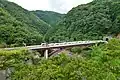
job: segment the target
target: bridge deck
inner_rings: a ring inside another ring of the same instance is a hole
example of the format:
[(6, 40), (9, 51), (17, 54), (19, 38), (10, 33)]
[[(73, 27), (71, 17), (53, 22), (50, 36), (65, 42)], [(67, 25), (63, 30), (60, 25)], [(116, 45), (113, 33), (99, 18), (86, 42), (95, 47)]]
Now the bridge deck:
[(65, 47), (76, 46), (87, 45), (99, 43), (107, 43), (107, 41), (97, 40), (93, 41), (79, 41), (71, 42), (57, 43), (51, 43), (47, 45), (36, 45), (23, 47), (19, 47), (9, 48), (0, 48), (2, 49), (9, 50), (13, 50), (21, 48), (27, 48), (31, 50), (43, 49), (56, 48)]

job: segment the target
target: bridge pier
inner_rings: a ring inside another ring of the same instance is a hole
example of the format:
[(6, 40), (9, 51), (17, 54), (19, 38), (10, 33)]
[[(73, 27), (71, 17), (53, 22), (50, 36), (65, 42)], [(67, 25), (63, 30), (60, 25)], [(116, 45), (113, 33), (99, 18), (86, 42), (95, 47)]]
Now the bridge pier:
[(46, 49), (44, 53), (44, 56), (47, 60), (48, 58), (48, 49)]

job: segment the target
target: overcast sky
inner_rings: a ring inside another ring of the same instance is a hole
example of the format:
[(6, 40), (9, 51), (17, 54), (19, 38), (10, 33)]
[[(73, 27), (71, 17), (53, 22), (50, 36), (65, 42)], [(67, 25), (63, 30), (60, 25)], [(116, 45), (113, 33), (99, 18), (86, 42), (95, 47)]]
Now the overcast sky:
[(66, 13), (71, 9), (74, 7), (75, 7), (81, 4), (85, 4), (90, 2), (93, 0), (7, 0), (10, 1), (14, 2), (18, 4), (24, 8), (28, 10), (42, 10), (53, 11), (61, 13)]

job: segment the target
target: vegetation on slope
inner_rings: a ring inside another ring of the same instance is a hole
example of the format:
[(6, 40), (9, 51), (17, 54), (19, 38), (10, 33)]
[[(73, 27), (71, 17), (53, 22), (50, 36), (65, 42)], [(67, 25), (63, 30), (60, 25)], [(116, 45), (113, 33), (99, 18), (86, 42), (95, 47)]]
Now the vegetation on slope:
[[(83, 40), (90, 40), (101, 39), (104, 37), (102, 36), (111, 35), (115, 35), (119, 33), (120, 31), (120, 1), (118, 0), (94, 0), (93, 2), (86, 4), (80, 5), (74, 8), (70, 11), (68, 13), (62, 21), (57, 25), (55, 29), (51, 30), (47, 35), (49, 36), (45, 36), (47, 37), (47, 41), (53, 41), (57, 42), (61, 41), (65, 41), (70, 40), (68, 41)], [(50, 33), (52, 35), (49, 35)]]
[[(103, 44), (98, 46), (96, 45), (93, 46), (86, 56), (82, 56), (79, 52), (79, 55), (74, 55), (70, 56), (66, 55), (63, 54), (52, 58), (50, 58), (47, 60), (41, 58), (39, 59), (34, 59), (33, 56), (34, 52), (33, 54), (28, 51), (26, 50), (21, 50), (7, 51), (3, 51), (5, 50), (0, 51), (0, 59), (2, 59), (0, 64), (0, 69), (2, 69), (2, 70), (10, 67), (14, 68), (14, 70), (12, 74), (10, 75), (12, 80), (51, 80), (119, 80), (120, 78), (120, 40), (112, 39), (114, 40), (109, 41), (109, 43), (107, 44)], [(36, 63), (31, 64), (27, 64), (28, 61), (25, 59), (35, 61)], [(32, 56), (30, 55), (32, 54)]]
[(50, 30), (50, 25), (49, 25), (45, 22), (37, 17), (37, 16), (30, 12), (26, 10), (14, 3), (6, 1), (7, 0), (0, 0), (0, 45), (1, 43), (0, 47), (7, 47), (7, 45), (12, 46), (23, 46), (23, 43), (26, 43), (28, 45), (35, 44), (39, 44), (43, 41), (43, 37), (46, 32), (47, 32), (49, 28)]
[(32, 44), (40, 44), (42, 40), (42, 35), (39, 34), (34, 28), (30, 28), (25, 24), (17, 20), (15, 19), (17, 18), (12, 17), (7, 11), (1, 8), (0, 9), (0, 43), (3, 44), (3, 43), (8, 45), (15, 46), (20, 46), (24, 45), (22, 44), (23, 42), (29, 45)]
[(50, 27), (49, 25), (40, 19), (36, 16), (30, 12), (24, 9), (16, 4), (12, 2), (9, 2), (5, 0), (0, 0), (0, 7), (4, 9), (10, 13), (8, 14), (12, 14), (10, 15), (16, 18), (16, 19), (24, 24), (25, 24), (29, 27), (32, 28), (30, 27), (37, 29), (39, 33), (44, 34), (45, 34)]
[(1, 23), (0, 26), (1, 27), (0, 30), (0, 45), (1, 43), (0, 47), (6, 47), (7, 45), (14, 46), (23, 46), (23, 43), (26, 43), (28, 45), (35, 44), (39, 44), (44, 41), (44, 36), (48, 31), (51, 27), (51, 25), (56, 25), (57, 23), (64, 15), (62, 14), (57, 13), (53, 12), (45, 11), (46, 12), (40, 11), (33, 11), (35, 12), (28, 11), (24, 9), (16, 4), (12, 2), (8, 2), (7, 0), (0, 0), (0, 20), (1, 18), (0, 23)]
[(64, 16), (64, 14), (56, 13), (58, 12), (47, 11), (35, 10), (37, 11), (32, 11), (35, 15), (39, 17), (39, 18), (52, 26), (56, 25), (57, 23), (61, 21)]

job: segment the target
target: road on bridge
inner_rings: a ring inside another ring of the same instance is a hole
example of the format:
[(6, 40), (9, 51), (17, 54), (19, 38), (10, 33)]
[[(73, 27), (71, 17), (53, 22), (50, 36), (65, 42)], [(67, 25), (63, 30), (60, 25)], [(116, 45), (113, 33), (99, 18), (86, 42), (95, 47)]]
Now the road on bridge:
[(57, 43), (53, 43), (47, 44), (43, 43), (40, 45), (35, 45), (22, 47), (6, 48), (2, 48), (0, 49), (11, 50), (23, 48), (27, 48), (31, 50), (44, 49), (58, 48), (63, 47), (69, 47), (74, 46), (72, 47), (76, 46), (87, 45), (99, 43), (107, 43), (107, 41), (99, 40), (96, 40), (92, 41), (79, 41), (69, 42)]

